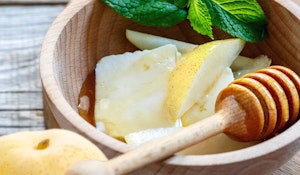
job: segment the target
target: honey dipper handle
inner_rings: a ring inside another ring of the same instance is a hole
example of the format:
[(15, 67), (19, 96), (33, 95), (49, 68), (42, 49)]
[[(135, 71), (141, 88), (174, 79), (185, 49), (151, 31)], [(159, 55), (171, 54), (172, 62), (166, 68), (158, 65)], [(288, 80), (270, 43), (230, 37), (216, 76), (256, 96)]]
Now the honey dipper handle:
[(222, 117), (219, 116), (223, 113), (219, 112), (213, 116), (205, 119), (198, 123), (185, 128), (169, 136), (150, 143), (142, 146), (134, 150), (114, 158), (107, 162), (109, 166), (113, 169), (114, 174), (122, 174), (127, 173), (151, 163), (164, 159), (183, 149), (220, 133), (224, 130), (226, 126)]
[(212, 116), (205, 119), (194, 124), (184, 128), (167, 137), (162, 138), (158, 140), (141, 146), (135, 149), (117, 157), (110, 160), (106, 162), (98, 161), (84, 161), (74, 165), (67, 171), (66, 175), (110, 175), (125, 174), (149, 164), (166, 158), (181, 150), (201, 141), (218, 134), (223, 132), (232, 124), (237, 122), (236, 120), (232, 120), (232, 118), (240, 118), (236, 116), (244, 116), (244, 111), (240, 109), (238, 102), (233, 99), (235, 98), (227, 98), (220, 103), (224, 103), (224, 107)]

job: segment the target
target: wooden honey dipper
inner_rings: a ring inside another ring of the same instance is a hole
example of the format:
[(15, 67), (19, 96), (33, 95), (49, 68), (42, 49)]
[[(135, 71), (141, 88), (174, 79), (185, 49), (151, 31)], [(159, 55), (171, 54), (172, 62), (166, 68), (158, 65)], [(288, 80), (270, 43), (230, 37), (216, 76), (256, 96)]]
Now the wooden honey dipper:
[(212, 116), (187, 127), (169, 136), (139, 147), (122, 155), (105, 162), (93, 160), (80, 162), (72, 166), (67, 170), (66, 175), (108, 175), (125, 174), (146, 165), (168, 157), (177, 152), (194, 144), (220, 133), (224, 133), (237, 140), (242, 141), (254, 141), (267, 139), (282, 131), (297, 121), (299, 109), (300, 79), (298, 75), (288, 68), (281, 66), (272, 66), (247, 75), (234, 81), (219, 93), (216, 104), (216, 113)]

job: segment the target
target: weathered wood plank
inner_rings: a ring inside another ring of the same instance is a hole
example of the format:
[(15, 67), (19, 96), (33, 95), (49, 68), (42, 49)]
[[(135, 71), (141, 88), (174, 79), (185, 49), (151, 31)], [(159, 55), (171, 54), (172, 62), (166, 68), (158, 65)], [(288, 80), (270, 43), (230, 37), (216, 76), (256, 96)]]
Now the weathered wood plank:
[(40, 91), (26, 91), (24, 92), (0, 92), (1, 96), (0, 97), (0, 111), (8, 111), (12, 110), (16, 111), (29, 110), (42, 110), (43, 108), (42, 92)]
[(8, 5), (25, 4), (65, 4), (69, 2), (69, 0), (0, 0), (0, 6), (1, 4), (4, 5)]
[(42, 116), (43, 116), (43, 112), (42, 110), (24, 111), (26, 110), (18, 111), (1, 111), (0, 109), (0, 136), (20, 131), (41, 130), (45, 129), (44, 120)]
[(0, 6), (0, 135), (2, 135), (25, 130), (36, 130), (45, 129), (43, 114), (43, 104), (39, 71), (39, 60), (40, 48), (46, 33), (51, 24), (58, 15), (64, 8), (64, 5), (32, 5), (28, 6), (18, 5), (12, 6)]
[[(0, 93), (9, 92), (13, 92), (36, 91), (41, 91), (41, 86), (39, 72), (39, 63), (38, 59), (39, 51), (39, 44), (32, 48), (24, 48), (27, 46), (20, 45), (19, 49), (13, 48), (17, 46), (13, 44), (9, 44), (6, 41), (7, 45), (3, 48), (0, 40), (0, 48), (9, 50), (7, 51), (0, 51), (0, 62), (2, 63), (0, 66)], [(15, 52), (8, 51), (13, 49)], [(27, 41), (30, 43), (33, 41)], [(8, 45), (12, 45), (9, 48)], [(1, 29), (0, 32), (1, 34)]]
[(64, 6), (59, 5), (57, 6), (6, 6), (0, 7), (0, 80), (0, 92), (41, 91), (41, 86), (39, 72), (39, 58), (40, 48), (45, 34), (53, 21), (59, 13), (63, 10)]

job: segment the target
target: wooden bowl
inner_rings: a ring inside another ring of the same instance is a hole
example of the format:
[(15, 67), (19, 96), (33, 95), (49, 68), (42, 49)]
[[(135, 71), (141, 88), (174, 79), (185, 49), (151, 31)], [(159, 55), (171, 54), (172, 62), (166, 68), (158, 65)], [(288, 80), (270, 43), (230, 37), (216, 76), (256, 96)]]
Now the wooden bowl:
[[(47, 34), (42, 47), (40, 63), (41, 76), (43, 88), (46, 122), (49, 127), (60, 127), (80, 133), (95, 143), (110, 158), (130, 150), (128, 145), (99, 131), (80, 116), (77, 111), (78, 97), (81, 87), (88, 74), (93, 72), (97, 61), (103, 56), (137, 50), (125, 39), (125, 29), (131, 29), (163, 36), (193, 43), (203, 43), (210, 40), (206, 37), (200, 36), (191, 29), (187, 21), (173, 27), (165, 28), (158, 28), (141, 26), (118, 15), (111, 9), (97, 0), (73, 0), (54, 22)], [(300, 122), (298, 122), (284, 132), (275, 137), (254, 146), (239, 150), (225, 153), (206, 155), (176, 155), (162, 162), (151, 164), (144, 168), (137, 170), (132, 174), (153, 174), (208, 175), (232, 175), (236, 174), (251, 175), (260, 175), (269, 174), (287, 161), (298, 151), (300, 144)], [(266, 54), (273, 60), (273, 64), (285, 65), (300, 74), (300, 51), (298, 47), (300, 43), (300, 7), (291, 0), (269, 0), (261, 2), (269, 22), (268, 28), (270, 37), (263, 42), (255, 44), (247, 44), (243, 51), (243, 55), (254, 57), (260, 54)], [(216, 38), (221, 39), (228, 36), (216, 30)]]

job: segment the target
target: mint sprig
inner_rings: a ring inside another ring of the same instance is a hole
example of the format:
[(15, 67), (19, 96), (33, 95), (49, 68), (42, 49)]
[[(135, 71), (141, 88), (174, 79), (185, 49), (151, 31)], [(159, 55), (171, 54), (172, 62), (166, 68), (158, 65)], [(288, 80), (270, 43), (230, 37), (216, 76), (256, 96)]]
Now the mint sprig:
[(194, 30), (203, 35), (206, 35), (213, 39), (213, 26), (221, 29), (234, 37), (237, 37), (249, 42), (258, 42), (263, 40), (268, 36), (267, 31), (267, 20), (262, 9), (256, 0), (101, 0), (110, 6), (117, 12), (123, 16), (143, 25), (152, 26), (171, 26), (179, 23), (187, 18)]
[(156, 0), (102, 0), (111, 7), (117, 12), (123, 16), (132, 20), (140, 24), (150, 26), (160, 26), (165, 27), (174, 25), (186, 19), (187, 13), (185, 9), (180, 8), (174, 4), (166, 1)]
[(212, 21), (209, 10), (206, 4), (205, 4), (203, 0), (191, 0), (189, 5), (188, 14), (187, 18), (190, 20), (191, 26), (192, 26), (194, 30), (203, 35), (206, 35), (213, 39), (212, 25)]
[[(215, 26), (235, 37), (237, 37), (250, 42), (257, 42), (261, 41), (267, 37), (267, 21), (264, 13), (258, 3), (254, 0), (196, 0), (191, 0), (191, 4), (194, 1), (202, 1), (200, 8), (208, 8), (210, 17), (212, 25), (205, 22), (200, 23), (207, 28), (213, 26), (211, 25)], [(191, 25), (197, 32), (198, 25), (194, 25), (198, 22), (199, 17), (190, 16), (192, 13), (189, 12), (188, 17), (191, 23)], [(209, 31), (211, 35), (213, 31)], [(213, 39), (209, 34), (209, 36)]]

